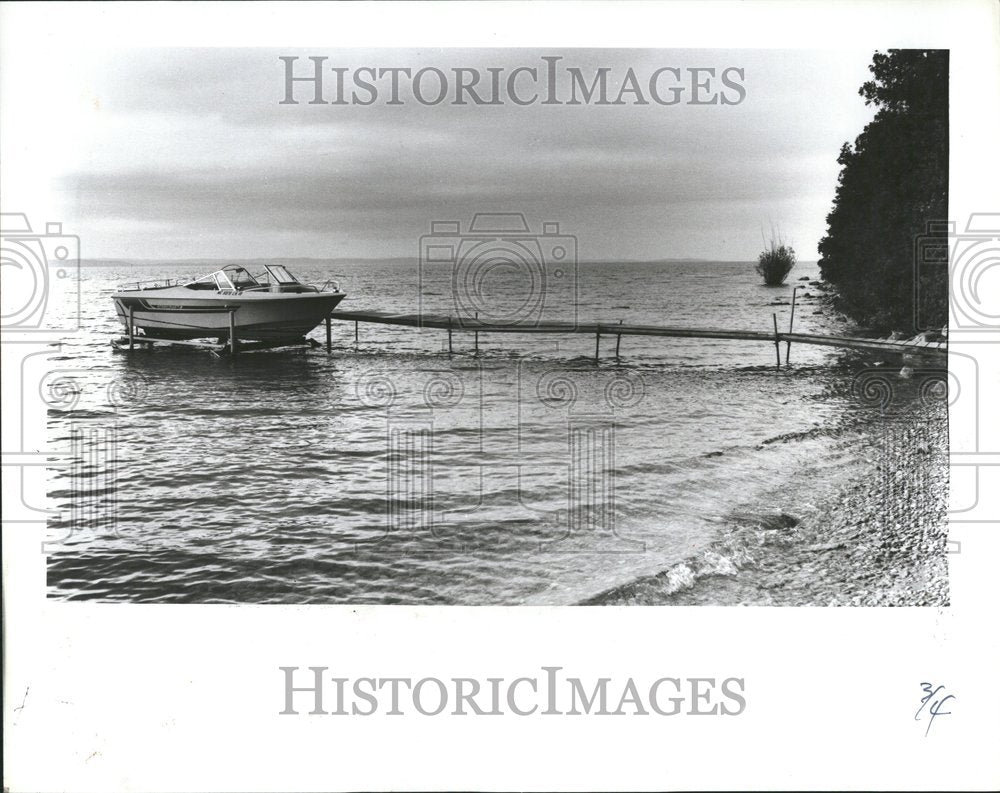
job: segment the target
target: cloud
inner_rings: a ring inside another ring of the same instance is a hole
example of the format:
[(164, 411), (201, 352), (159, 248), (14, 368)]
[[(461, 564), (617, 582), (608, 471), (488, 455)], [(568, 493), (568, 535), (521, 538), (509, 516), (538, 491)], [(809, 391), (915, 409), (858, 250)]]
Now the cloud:
[[(867, 75), (868, 52), (583, 50), (386, 50), (292, 51), (243, 49), (121, 51), (91, 69), (86, 79), (101, 108), (87, 127), (81, 154), (56, 176), (74, 215), (100, 255), (243, 255), (248, 248), (271, 255), (301, 255), (336, 244), (342, 255), (409, 255), (432, 219), (502, 209), (556, 219), (589, 237), (594, 257), (635, 258), (686, 255), (726, 258), (754, 258), (761, 224), (770, 218), (814, 250), (833, 196), (840, 144), (858, 134), (870, 115), (856, 91)], [(542, 55), (554, 55), (589, 74), (599, 67), (609, 67), (615, 85), (630, 66), (644, 76), (663, 66), (743, 67), (747, 99), (736, 106), (425, 106), (412, 102), (402, 106), (280, 105), (285, 84), (280, 55), (327, 55), (329, 64), (484, 69), (542, 65)], [(165, 238), (179, 249), (163, 252)], [(732, 226), (720, 235), (720, 221)]]

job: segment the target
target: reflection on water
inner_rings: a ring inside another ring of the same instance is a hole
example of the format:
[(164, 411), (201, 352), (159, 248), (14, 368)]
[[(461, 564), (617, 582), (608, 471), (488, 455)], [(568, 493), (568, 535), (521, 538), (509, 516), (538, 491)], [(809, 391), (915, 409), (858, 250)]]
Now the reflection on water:
[[(843, 415), (865, 409), (850, 392), (850, 374), (833, 365), (838, 353), (822, 348), (793, 348), (794, 370), (774, 372), (772, 346), (737, 342), (623, 338), (621, 359), (593, 363), (593, 338), (482, 335), (479, 356), (445, 354), (443, 332), (362, 325), (357, 346), (352, 323), (335, 326), (333, 355), (317, 350), (259, 352), (229, 359), (190, 349), (112, 353), (108, 341), (118, 330), (108, 295), (116, 282), (145, 275), (139, 268), (84, 268), (81, 331), (65, 343), (55, 364), (64, 399), (52, 399), (49, 412), (52, 446), (71, 451), (75, 463), (53, 473), (49, 494), (61, 517), (50, 524), (49, 583), (55, 597), (174, 601), (477, 604), (574, 604), (707, 551), (738, 507), (764, 512), (785, 507), (792, 480), (800, 491), (829, 480), (858, 453), (843, 432)], [(774, 290), (758, 286), (750, 265), (584, 265), (578, 270), (579, 319), (750, 328), (766, 327), (774, 310), (787, 319), (791, 287)], [(308, 278), (338, 277), (350, 295), (343, 307), (415, 311), (417, 268), (385, 263), (300, 270)], [(796, 308), (797, 329), (829, 332), (843, 330), (807, 297)], [(424, 308), (448, 314), (448, 288), (424, 281)], [(457, 348), (471, 350), (471, 337), (456, 334)]]

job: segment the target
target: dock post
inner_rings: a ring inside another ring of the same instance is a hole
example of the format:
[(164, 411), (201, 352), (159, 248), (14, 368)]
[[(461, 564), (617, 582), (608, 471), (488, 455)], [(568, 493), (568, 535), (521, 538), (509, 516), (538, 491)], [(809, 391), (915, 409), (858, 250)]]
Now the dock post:
[(599, 325), (596, 334), (595, 361), (595, 362), (599, 361), (600, 338), (600, 334)]
[[(619, 357), (621, 334), (619, 333), (616, 338), (615, 358), (618, 359)], [(620, 319), (618, 325), (622, 325), (623, 320)]]
[(328, 314), (325, 320), (326, 330), (326, 350), (329, 354), (332, 350), (332, 338), (331, 319)]
[(780, 363), (781, 359), (780, 352), (780, 342), (779, 338), (776, 313), (772, 314), (774, 326), (775, 343), (777, 363), (777, 369), (780, 369)]
[[(793, 333), (793, 329), (796, 301), (797, 290), (801, 287), (795, 286), (793, 290), (791, 306), (791, 310), (789, 328), (789, 334)], [(789, 339), (786, 343), (786, 369), (789, 365), (790, 351), (791, 340)]]
[[(474, 334), (474, 354), (478, 356), (478, 340), (479, 334), (477, 329)], [(475, 318), (477, 322), (478, 327), (478, 312), (475, 312)]]
[(129, 348), (130, 352), (134, 350), (134, 307), (130, 304), (128, 311), (128, 330)]
[(237, 353), (237, 344), (235, 318), (235, 309), (229, 308), (229, 346), (231, 355), (235, 356)]
[(359, 340), (359, 323), (356, 319), (355, 322), (355, 335), (354, 333), (355, 340), (355, 344), (357, 344)]
[(448, 322), (448, 342), (449, 354), (452, 354), (453, 350), (452, 345), (452, 319), (449, 315)]

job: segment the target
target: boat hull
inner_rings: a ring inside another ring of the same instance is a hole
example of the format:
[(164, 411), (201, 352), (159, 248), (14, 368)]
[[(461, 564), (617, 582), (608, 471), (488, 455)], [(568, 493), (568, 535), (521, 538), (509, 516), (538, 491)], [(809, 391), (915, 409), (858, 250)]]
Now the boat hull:
[(118, 293), (113, 296), (119, 320), (127, 329), (129, 313), (131, 308), (134, 326), (150, 337), (169, 339), (229, 338), (231, 313), (237, 339), (266, 341), (301, 338), (319, 325), (346, 295), (340, 292), (318, 292), (286, 294), (265, 293), (203, 297), (163, 289)]

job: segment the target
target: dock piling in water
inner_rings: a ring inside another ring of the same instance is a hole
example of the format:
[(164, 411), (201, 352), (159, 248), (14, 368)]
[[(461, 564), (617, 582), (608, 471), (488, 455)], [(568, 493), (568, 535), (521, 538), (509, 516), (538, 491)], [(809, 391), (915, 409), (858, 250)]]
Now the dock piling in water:
[[(794, 321), (797, 290), (800, 288), (796, 285), (793, 289), (791, 306), (791, 310), (788, 334), (793, 333), (793, 327)], [(789, 365), (791, 341), (789, 339), (786, 343), (786, 369)]]
[(780, 370), (781, 359), (780, 350), (780, 339), (778, 331), (776, 312), (772, 314), (774, 326), (774, 340), (776, 352), (776, 368)]
[(332, 350), (332, 320), (330, 316), (327, 316), (325, 320), (326, 340), (326, 350), (329, 354)]
[(134, 350), (134, 307), (130, 305), (128, 311), (128, 330), (129, 350), (130, 352)]
[[(619, 355), (621, 339), (621, 335), (620, 333), (616, 336), (615, 359), (619, 359)], [(620, 327), (624, 321), (620, 319), (618, 323)]]
[(229, 343), (231, 355), (235, 356), (237, 353), (237, 343), (235, 317), (235, 309), (229, 308)]

